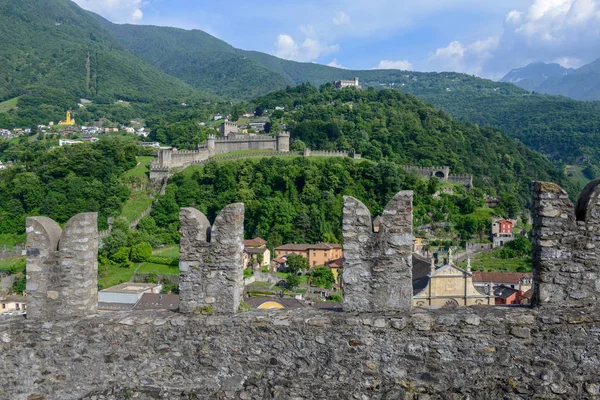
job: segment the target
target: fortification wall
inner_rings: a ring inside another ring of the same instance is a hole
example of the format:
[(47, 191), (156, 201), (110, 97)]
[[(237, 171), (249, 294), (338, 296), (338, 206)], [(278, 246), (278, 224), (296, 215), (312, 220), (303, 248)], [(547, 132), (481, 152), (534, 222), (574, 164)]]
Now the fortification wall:
[(350, 314), (311, 310), (250, 312), (236, 315), (207, 317), (163, 312), (132, 312), (105, 314), (90, 318), (43, 324), (22, 320), (10, 323), (0, 320), (0, 350), (3, 372), (0, 376), (0, 398), (8, 400), (135, 399), (377, 399), (591, 399), (600, 394), (598, 374), (600, 315), (597, 309), (548, 312), (543, 309), (483, 308), (446, 311), (420, 310), (411, 314)]
[[(356, 199), (344, 198), (344, 313), (312, 309), (238, 312), (242, 262), (243, 204), (228, 205), (219, 215), (212, 227), (198, 210), (183, 209), (180, 257), (182, 314), (166, 312), (128, 312), (97, 315), (90, 306), (91, 291), (77, 291), (85, 281), (94, 285), (95, 215), (85, 214), (74, 217), (60, 233), (60, 227), (40, 218), (28, 219), (28, 290), (33, 290), (27, 317), (0, 318), (1, 399), (31, 400), (72, 399), (268, 399), (516, 399), (537, 398), (592, 399), (600, 397), (600, 378), (598, 374), (600, 321), (597, 241), (600, 216), (600, 181), (594, 181), (584, 190), (575, 209), (563, 190), (550, 183), (534, 183), (533, 232), (534, 308), (478, 306), (459, 310), (412, 308), (410, 249), (412, 234), (412, 192), (399, 192), (385, 208), (380, 233), (373, 233), (369, 210)], [(69, 313), (57, 312), (56, 301), (75, 310)], [(207, 310), (220, 315), (202, 316)]]
[(240, 140), (234, 139), (227, 140), (222, 138), (215, 141), (215, 154), (224, 154), (237, 151), (254, 150), (268, 150), (277, 151), (277, 141), (275, 137), (267, 136), (264, 138), (260, 137), (252, 138), (251, 140), (245, 139)]

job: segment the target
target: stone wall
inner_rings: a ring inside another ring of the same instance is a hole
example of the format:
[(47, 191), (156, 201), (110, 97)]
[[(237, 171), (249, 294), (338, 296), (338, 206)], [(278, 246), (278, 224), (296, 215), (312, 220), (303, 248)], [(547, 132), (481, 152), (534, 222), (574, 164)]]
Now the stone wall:
[[(142, 311), (92, 315), (96, 311), (89, 307), (90, 291), (66, 291), (86, 287), (90, 270), (95, 272), (95, 214), (76, 215), (61, 232), (57, 224), (45, 218), (28, 218), (28, 290), (32, 290), (27, 319), (17, 316), (0, 319), (0, 399), (20, 400), (121, 399), (428, 399), (599, 399), (600, 322), (596, 246), (600, 205), (598, 198), (600, 181), (595, 181), (584, 190), (575, 209), (562, 189), (553, 184), (536, 182), (533, 189), (535, 301), (540, 308), (482, 306), (455, 310), (411, 309), (412, 290), (410, 256), (412, 240), (412, 192), (399, 192), (385, 208), (379, 233), (374, 233), (368, 209), (355, 198), (345, 197), (343, 224), (345, 263), (344, 267), (345, 313), (311, 309), (237, 312), (241, 294), (242, 264), (243, 204), (230, 205), (220, 213), (212, 227), (204, 215), (193, 209), (181, 210), (181, 313)], [(66, 305), (74, 309), (68, 316), (60, 312)], [(228, 315), (200, 315), (211, 312)]]
[(541, 305), (568, 307), (592, 306), (598, 304), (600, 297), (600, 198), (600, 178), (586, 185), (579, 198), (576, 209), (572, 204), (567, 193), (557, 185), (545, 182), (535, 182), (533, 186), (533, 230), (532, 235), (534, 271), (534, 301)]
[(363, 203), (352, 197), (344, 197), (343, 223), (344, 251), (343, 280), (345, 311), (410, 311), (412, 303), (412, 246), (413, 242), (412, 227), (413, 218), (412, 209), (413, 191), (405, 191), (397, 194), (385, 207), (378, 233), (374, 232), (370, 211)]
[(95, 314), (97, 310), (98, 242), (97, 213), (86, 213), (77, 215), (70, 219), (63, 231), (57, 223), (47, 217), (29, 217), (26, 222), (27, 242), (27, 257), (26, 268), (27, 280), (26, 289), (28, 296), (27, 314), (28, 319), (49, 321), (65, 318), (82, 317)]
[(351, 314), (306, 309), (291, 311), (256, 311), (229, 316), (206, 317), (165, 312), (125, 312), (44, 324), (19, 318), (11, 322), (0, 320), (1, 399), (11, 400), (134, 399), (295, 399), (408, 399), (412, 400), (453, 399), (593, 399), (600, 395), (600, 379), (598, 375), (600, 314), (597, 309), (548, 311), (541, 309), (480, 307), (475, 309), (445, 310), (419, 310), (409, 314)]
[(194, 312), (217, 313), (227, 313), (232, 314), (238, 311), (243, 293), (243, 239), (244, 205), (240, 203), (230, 205), (223, 209), (216, 219), (212, 227), (204, 214), (194, 208), (182, 208), (180, 215), (181, 230), (180, 253), (180, 311), (186, 313)]

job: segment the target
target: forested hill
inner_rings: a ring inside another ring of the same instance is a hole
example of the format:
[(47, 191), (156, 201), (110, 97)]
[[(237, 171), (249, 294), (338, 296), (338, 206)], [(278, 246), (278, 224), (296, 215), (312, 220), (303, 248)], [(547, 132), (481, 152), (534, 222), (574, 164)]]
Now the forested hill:
[(62, 90), (70, 95), (93, 99), (120, 99), (133, 101), (170, 98), (182, 98), (199, 95), (198, 91), (177, 79), (158, 70), (120, 45), (95, 18), (69, 0), (0, 0), (0, 90), (0, 100), (19, 96), (27, 87), (49, 87)]
[(386, 159), (402, 165), (407, 164), (426, 166), (449, 165), (454, 174), (473, 173), (475, 185), (485, 190), (491, 195), (498, 195), (504, 192), (517, 193), (523, 205), (530, 200), (530, 184), (532, 180), (548, 180), (564, 184), (564, 176), (548, 159), (493, 128), (458, 122), (446, 114), (410, 95), (404, 94), (396, 90), (357, 90), (353, 88), (339, 90), (325, 84), (319, 90), (307, 84), (276, 92), (256, 100), (256, 104), (269, 109), (280, 106), (285, 107), (286, 112), (282, 120), (292, 127), (292, 139), (303, 142), (292, 144), (298, 150), (303, 144), (313, 149), (344, 150), (354, 150), (375, 161)]
[(574, 101), (569, 98), (531, 93), (510, 83), (497, 82), (459, 73), (426, 73), (392, 70), (376, 70), (354, 71), (310, 63), (300, 63), (281, 59), (264, 53), (240, 50), (201, 31), (147, 26), (113, 24), (98, 16), (93, 16), (113, 34), (115, 40), (161, 70), (181, 79), (193, 86), (220, 96), (241, 99), (248, 99), (290, 86), (307, 82), (317, 86), (334, 80), (359, 78), (363, 87), (394, 88), (414, 95), (443, 109), (459, 120), (484, 125), (492, 125), (529, 146), (559, 161), (570, 163), (584, 163), (588, 161), (600, 166), (600, 104)]

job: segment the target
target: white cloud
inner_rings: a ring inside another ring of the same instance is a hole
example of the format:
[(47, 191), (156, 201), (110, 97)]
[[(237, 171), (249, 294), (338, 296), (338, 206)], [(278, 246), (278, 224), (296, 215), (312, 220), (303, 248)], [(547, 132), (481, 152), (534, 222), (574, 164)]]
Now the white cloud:
[(144, 15), (142, 9), (145, 3), (141, 0), (74, 0), (78, 5), (85, 9), (99, 14), (115, 22), (122, 23), (137, 23), (141, 21)]
[(372, 69), (388, 69), (407, 70), (411, 70), (413, 66), (411, 65), (413, 64), (406, 60), (393, 61), (387, 60), (382, 60), (377, 66)]
[(434, 70), (443, 71), (451, 71), (468, 73), (473, 74), (481, 74), (484, 65), (489, 59), (493, 57), (493, 51), (497, 48), (499, 41), (499, 37), (490, 37), (486, 39), (477, 41), (469, 45), (464, 45), (458, 41), (451, 42), (447, 47), (439, 48), (433, 53), (431, 53), (428, 60), (429, 68)]
[(349, 25), (351, 24), (351, 19), (349, 15), (342, 11), (337, 11), (332, 21), (334, 24), (338, 26)]
[(333, 59), (330, 63), (327, 64), (328, 66), (342, 69), (346, 69), (346, 68), (338, 63), (337, 59)]
[(307, 37), (302, 43), (298, 42), (288, 34), (280, 34), (277, 39), (275, 55), (278, 57), (291, 60), (303, 62), (315, 61), (320, 56), (335, 52), (339, 50), (339, 45), (330, 45), (321, 42), (315, 38)]

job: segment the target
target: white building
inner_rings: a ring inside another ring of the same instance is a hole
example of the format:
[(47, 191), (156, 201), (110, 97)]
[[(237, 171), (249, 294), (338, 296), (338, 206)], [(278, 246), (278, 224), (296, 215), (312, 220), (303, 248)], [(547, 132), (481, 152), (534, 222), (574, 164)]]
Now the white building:
[(102, 290), (98, 294), (98, 303), (114, 303), (135, 305), (141, 298), (143, 294), (147, 293), (160, 294), (162, 290), (162, 285), (157, 284), (137, 283), (123, 283), (116, 286)]
[(66, 139), (60, 139), (59, 142), (59, 146), (61, 147), (67, 145), (80, 144), (84, 142), (82, 141)]

